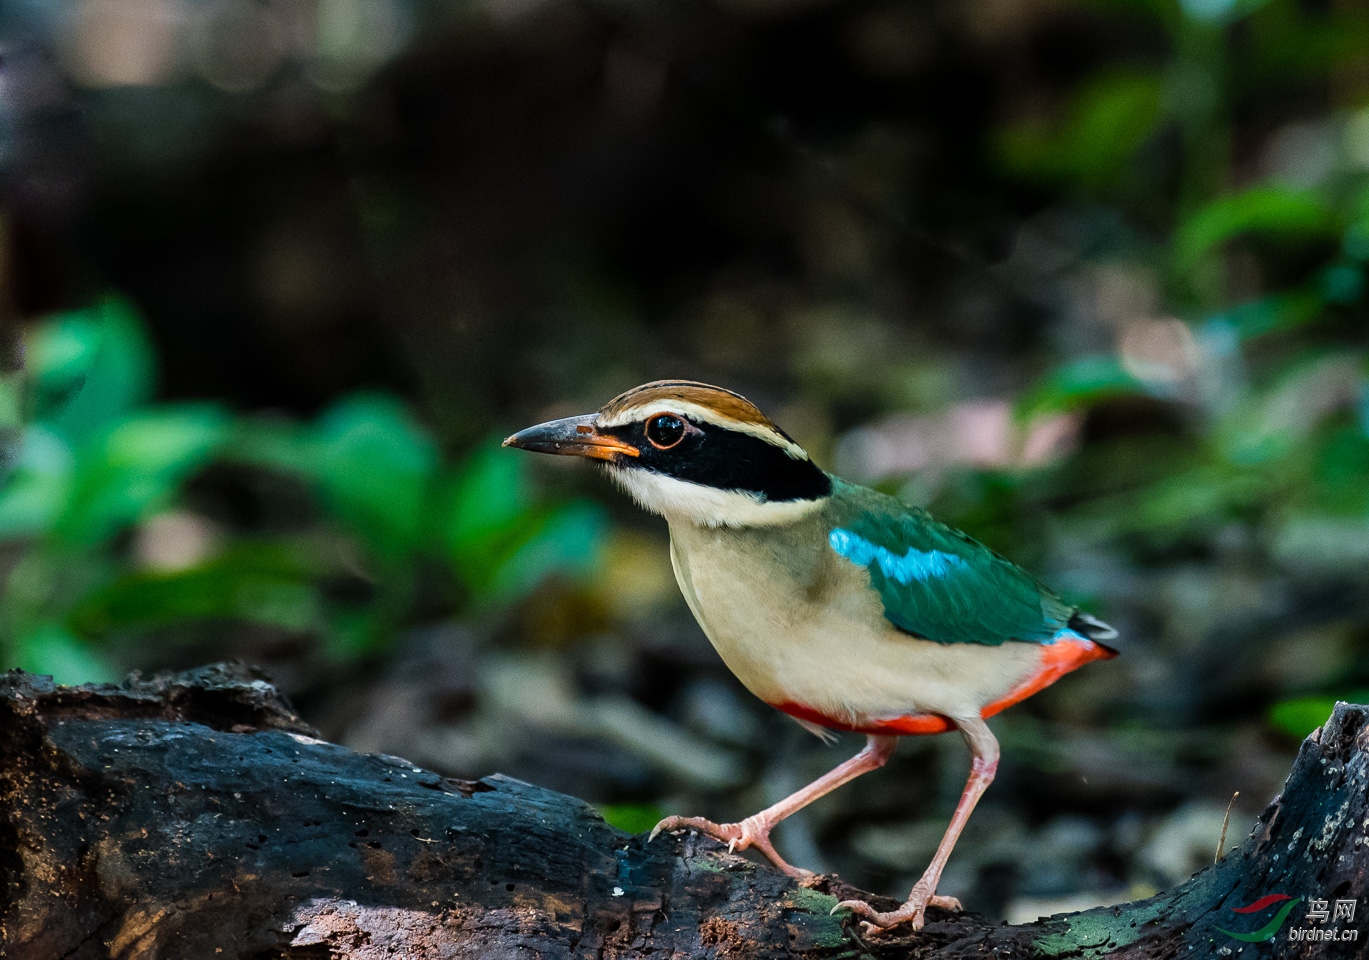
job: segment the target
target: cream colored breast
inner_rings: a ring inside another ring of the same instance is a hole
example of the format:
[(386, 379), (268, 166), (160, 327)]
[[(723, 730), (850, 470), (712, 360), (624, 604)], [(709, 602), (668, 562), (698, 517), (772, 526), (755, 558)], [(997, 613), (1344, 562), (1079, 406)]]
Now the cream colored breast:
[(772, 704), (797, 703), (844, 721), (922, 713), (975, 717), (983, 706), (1001, 697), (1037, 668), (1041, 649), (1034, 644), (1010, 643), (999, 647), (925, 642), (898, 631), (884, 618), (881, 600), (869, 586), (868, 573), (828, 550), (821, 523), (795, 525), (793, 529), (752, 531), (671, 523), (671, 555), (677, 579), (691, 611), (726, 664), (755, 695)]

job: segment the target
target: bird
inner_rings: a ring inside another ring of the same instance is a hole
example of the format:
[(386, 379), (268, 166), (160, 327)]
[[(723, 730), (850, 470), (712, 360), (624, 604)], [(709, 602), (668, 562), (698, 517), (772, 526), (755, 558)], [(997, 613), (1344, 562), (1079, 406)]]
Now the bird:
[(593, 413), (540, 423), (507, 437), (504, 447), (593, 459), (643, 508), (666, 519), (674, 574), (688, 607), (722, 660), (750, 692), (826, 740), (838, 731), (865, 734), (867, 744), (858, 754), (783, 800), (737, 823), (718, 823), (699, 817), (666, 816), (648, 837), (689, 829), (717, 839), (735, 850), (754, 848), (782, 872), (798, 879), (814, 875), (783, 860), (769, 838), (774, 825), (826, 794), (887, 762), (900, 737), (958, 731), (972, 755), (967, 782), (932, 860), (900, 908), (882, 912), (860, 899), (836, 904), (860, 919), (865, 933), (924, 926), (928, 907), (959, 911), (958, 899), (936, 894), (942, 871), (970, 815), (996, 774), (1001, 751), (986, 719), (1036, 693), (1085, 663), (1116, 657), (1114, 628), (1060, 598), (1019, 566), (918, 507), (828, 473), (752, 402), (728, 389), (688, 380), (659, 380), (625, 391)]

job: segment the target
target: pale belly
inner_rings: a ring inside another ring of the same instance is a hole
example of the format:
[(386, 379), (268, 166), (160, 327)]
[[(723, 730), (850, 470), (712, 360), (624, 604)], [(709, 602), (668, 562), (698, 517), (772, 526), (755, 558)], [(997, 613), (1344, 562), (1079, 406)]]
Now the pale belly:
[[(856, 730), (874, 721), (931, 713), (952, 718), (979, 717), (986, 706), (1001, 699), (1040, 669), (1042, 648), (1036, 644), (1008, 643), (996, 648), (973, 644), (938, 644), (902, 634), (884, 619), (879, 597), (868, 587), (864, 569), (833, 567), (850, 582), (830, 588), (817, 593), (765, 567), (764, 559), (741, 552), (681, 550), (672, 526), (672, 559), (678, 582), (695, 617), (729, 669), (757, 696), (774, 706), (801, 706)], [(707, 556), (706, 562), (688, 561), (691, 554)]]

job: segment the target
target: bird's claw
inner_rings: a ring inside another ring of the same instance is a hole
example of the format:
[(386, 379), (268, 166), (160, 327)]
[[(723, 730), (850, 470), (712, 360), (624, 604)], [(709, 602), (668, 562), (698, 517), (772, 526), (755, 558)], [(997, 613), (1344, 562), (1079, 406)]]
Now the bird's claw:
[(707, 832), (700, 824), (705, 824), (715, 827), (719, 826), (698, 818), (686, 818), (672, 815), (663, 819), (654, 826), (648, 837), (648, 842), (654, 841), (658, 835), (664, 832), (673, 832), (683, 829), (693, 828), (702, 832)]
[(662, 832), (670, 832), (682, 829), (690, 829), (726, 844), (730, 854), (753, 847), (765, 855), (777, 869), (792, 877), (801, 878), (814, 876), (813, 872), (791, 866), (780, 857), (769, 840), (771, 825), (759, 817), (751, 817), (738, 823), (718, 824), (700, 817), (670, 816), (659, 822), (649, 834), (648, 843)]
[(958, 912), (963, 909), (959, 900), (953, 897), (937, 895), (922, 891), (915, 887), (907, 902), (896, 910), (888, 912), (880, 912), (863, 900), (841, 900), (830, 913), (845, 909), (862, 918), (861, 928), (864, 935), (871, 936), (884, 932), (894, 927), (907, 924), (913, 932), (920, 931), (925, 924), (925, 911), (928, 906)]

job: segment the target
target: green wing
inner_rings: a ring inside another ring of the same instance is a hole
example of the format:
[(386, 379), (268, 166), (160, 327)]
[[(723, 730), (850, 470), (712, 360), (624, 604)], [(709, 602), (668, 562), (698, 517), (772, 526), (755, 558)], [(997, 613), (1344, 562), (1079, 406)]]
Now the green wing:
[(944, 643), (974, 643), (996, 646), (1008, 641), (1050, 643), (1063, 630), (1077, 629), (1092, 640), (1092, 624), (1112, 631), (1071, 607), (1020, 568), (963, 533), (937, 521), (927, 513), (866, 489), (843, 483), (843, 508), (836, 511), (829, 541), (833, 549), (850, 562), (869, 568), (871, 584), (881, 597), (887, 619), (897, 627), (916, 636)]

